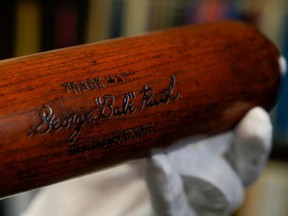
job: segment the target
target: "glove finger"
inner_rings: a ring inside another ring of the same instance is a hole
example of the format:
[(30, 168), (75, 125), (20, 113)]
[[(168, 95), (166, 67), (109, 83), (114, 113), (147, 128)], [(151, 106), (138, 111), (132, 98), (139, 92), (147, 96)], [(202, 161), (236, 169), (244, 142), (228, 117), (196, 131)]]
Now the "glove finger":
[[(206, 149), (195, 149), (187, 147), (185, 152), (183, 151), (170, 154), (168, 156), (175, 170), (176, 168), (183, 179), (185, 191), (188, 195), (188, 199), (190, 204), (198, 215), (205, 216), (228, 215), (241, 205), (243, 194), (243, 187), (241, 181), (236, 173), (224, 158)], [(186, 166), (182, 165), (185, 160)]]
[(285, 58), (283, 57), (285, 56), (280, 56), (279, 59), (280, 70), (282, 77), (284, 77), (286, 73), (287, 69), (287, 63)]
[(179, 175), (171, 165), (170, 161), (165, 154), (161, 153), (153, 154), (150, 159), (147, 159), (147, 165), (145, 171), (145, 179), (150, 195), (153, 208), (157, 216), (197, 216), (190, 207), (184, 190), (182, 181)]
[(245, 187), (251, 184), (258, 178), (266, 164), (269, 154), (271, 150), (272, 140), (272, 127), (268, 113), (259, 107), (254, 107), (256, 108), (251, 109), (241, 121), (236, 128), (234, 132), (234, 138), (230, 149), (227, 154), (227, 158), (238, 174), (242, 180), (243, 184)]

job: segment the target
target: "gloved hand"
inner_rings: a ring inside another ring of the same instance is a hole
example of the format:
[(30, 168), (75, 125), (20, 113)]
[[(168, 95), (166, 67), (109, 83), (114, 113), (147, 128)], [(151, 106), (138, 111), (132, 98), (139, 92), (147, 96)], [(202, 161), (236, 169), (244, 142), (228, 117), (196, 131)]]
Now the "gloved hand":
[(146, 187), (143, 181), (143, 165), (146, 173), (145, 177), (149, 190), (153, 208), (156, 216), (179, 216), (198, 215), (202, 216), (227, 215), (237, 208), (242, 200), (244, 187), (253, 182), (260, 174), (264, 166), (271, 147), (271, 136), (272, 130), (269, 118), (266, 112), (260, 108), (253, 108), (241, 121), (234, 131), (225, 133), (217, 136), (204, 139), (196, 137), (182, 141), (165, 150), (161, 149), (155, 150), (151, 159), (137, 161), (98, 173), (65, 182), (43, 189), (34, 200), (23, 216), (80, 216), (105, 215), (112, 216), (149, 216), (153, 215)]
[(251, 184), (258, 178), (266, 163), (271, 148), (272, 128), (268, 114), (261, 108), (257, 107), (250, 110), (233, 131), (205, 139), (195, 138), (182, 141), (166, 149), (155, 149), (151, 158), (147, 160), (147, 165), (145, 175), (154, 211), (157, 216), (221, 216), (225, 216), (230, 215), (233, 211), (239, 207), (243, 198), (244, 188)]

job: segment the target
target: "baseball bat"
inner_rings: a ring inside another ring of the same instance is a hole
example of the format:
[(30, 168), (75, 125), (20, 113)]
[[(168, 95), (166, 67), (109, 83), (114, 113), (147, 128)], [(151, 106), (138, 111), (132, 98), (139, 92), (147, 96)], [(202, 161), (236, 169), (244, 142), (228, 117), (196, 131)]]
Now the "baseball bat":
[(0, 139), (0, 196), (4, 197), (78, 176), (131, 160), (149, 156), (150, 149), (165, 147), (177, 140), (193, 135), (211, 135), (232, 129), (248, 110), (255, 106), (261, 106), (267, 110), (273, 107), (277, 94), (280, 74), (278, 61), (279, 55), (275, 47), (254, 28), (245, 23), (233, 21), (224, 21), (215, 23), (174, 28), (135, 37), (115, 39), (98, 43), (72, 47), (0, 61)]

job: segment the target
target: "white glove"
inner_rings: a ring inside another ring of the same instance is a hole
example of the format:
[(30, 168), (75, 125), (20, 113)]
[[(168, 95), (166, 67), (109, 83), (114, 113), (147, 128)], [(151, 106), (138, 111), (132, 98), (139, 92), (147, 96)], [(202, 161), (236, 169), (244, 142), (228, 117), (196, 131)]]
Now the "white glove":
[(261, 108), (257, 107), (250, 110), (237, 126), (234, 131), (229, 132), (206, 139), (194, 140), (196, 139), (182, 141), (164, 150), (162, 149), (154, 150), (153, 156), (147, 160), (146, 174), (145, 176), (154, 210), (157, 216), (190, 216), (194, 215), (201, 216), (224, 216), (229, 215), (240, 206), (243, 197), (244, 189), (258, 178), (266, 163), (271, 148), (272, 128), (268, 114)]
[(191, 142), (188, 138), (165, 150), (155, 150), (151, 159), (138, 161), (116, 167), (102, 172), (50, 186), (40, 191), (23, 216), (91, 216), (96, 215), (119, 216), (152, 216), (152, 212), (146, 187), (143, 181), (143, 174), (142, 170), (145, 166), (146, 180), (149, 189), (154, 211), (158, 215), (179, 216), (198, 215), (202, 216), (227, 215), (240, 205), (243, 194), (243, 187), (254, 181), (261, 172), (265, 164), (270, 149), (272, 128), (267, 113), (260, 108), (254, 108), (246, 115), (234, 131), (206, 139), (193, 138), (192, 145), (183, 145)]

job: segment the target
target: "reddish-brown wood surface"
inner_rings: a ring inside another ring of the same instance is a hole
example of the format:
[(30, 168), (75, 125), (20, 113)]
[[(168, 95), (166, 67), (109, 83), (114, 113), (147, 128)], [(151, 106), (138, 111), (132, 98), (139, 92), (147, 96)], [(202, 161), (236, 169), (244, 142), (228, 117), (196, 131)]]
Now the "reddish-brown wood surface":
[(231, 129), (251, 107), (259, 105), (269, 110), (274, 105), (279, 79), (278, 53), (275, 47), (250, 26), (239, 22), (222, 22), (211, 24), (182, 27), (132, 38), (125, 38), (42, 53), (25, 57), (0, 61), (0, 139), (0, 197), (46, 185), (94, 171), (128, 160), (147, 156), (152, 148), (166, 146), (176, 140), (189, 135), (202, 134), (212, 134)]

